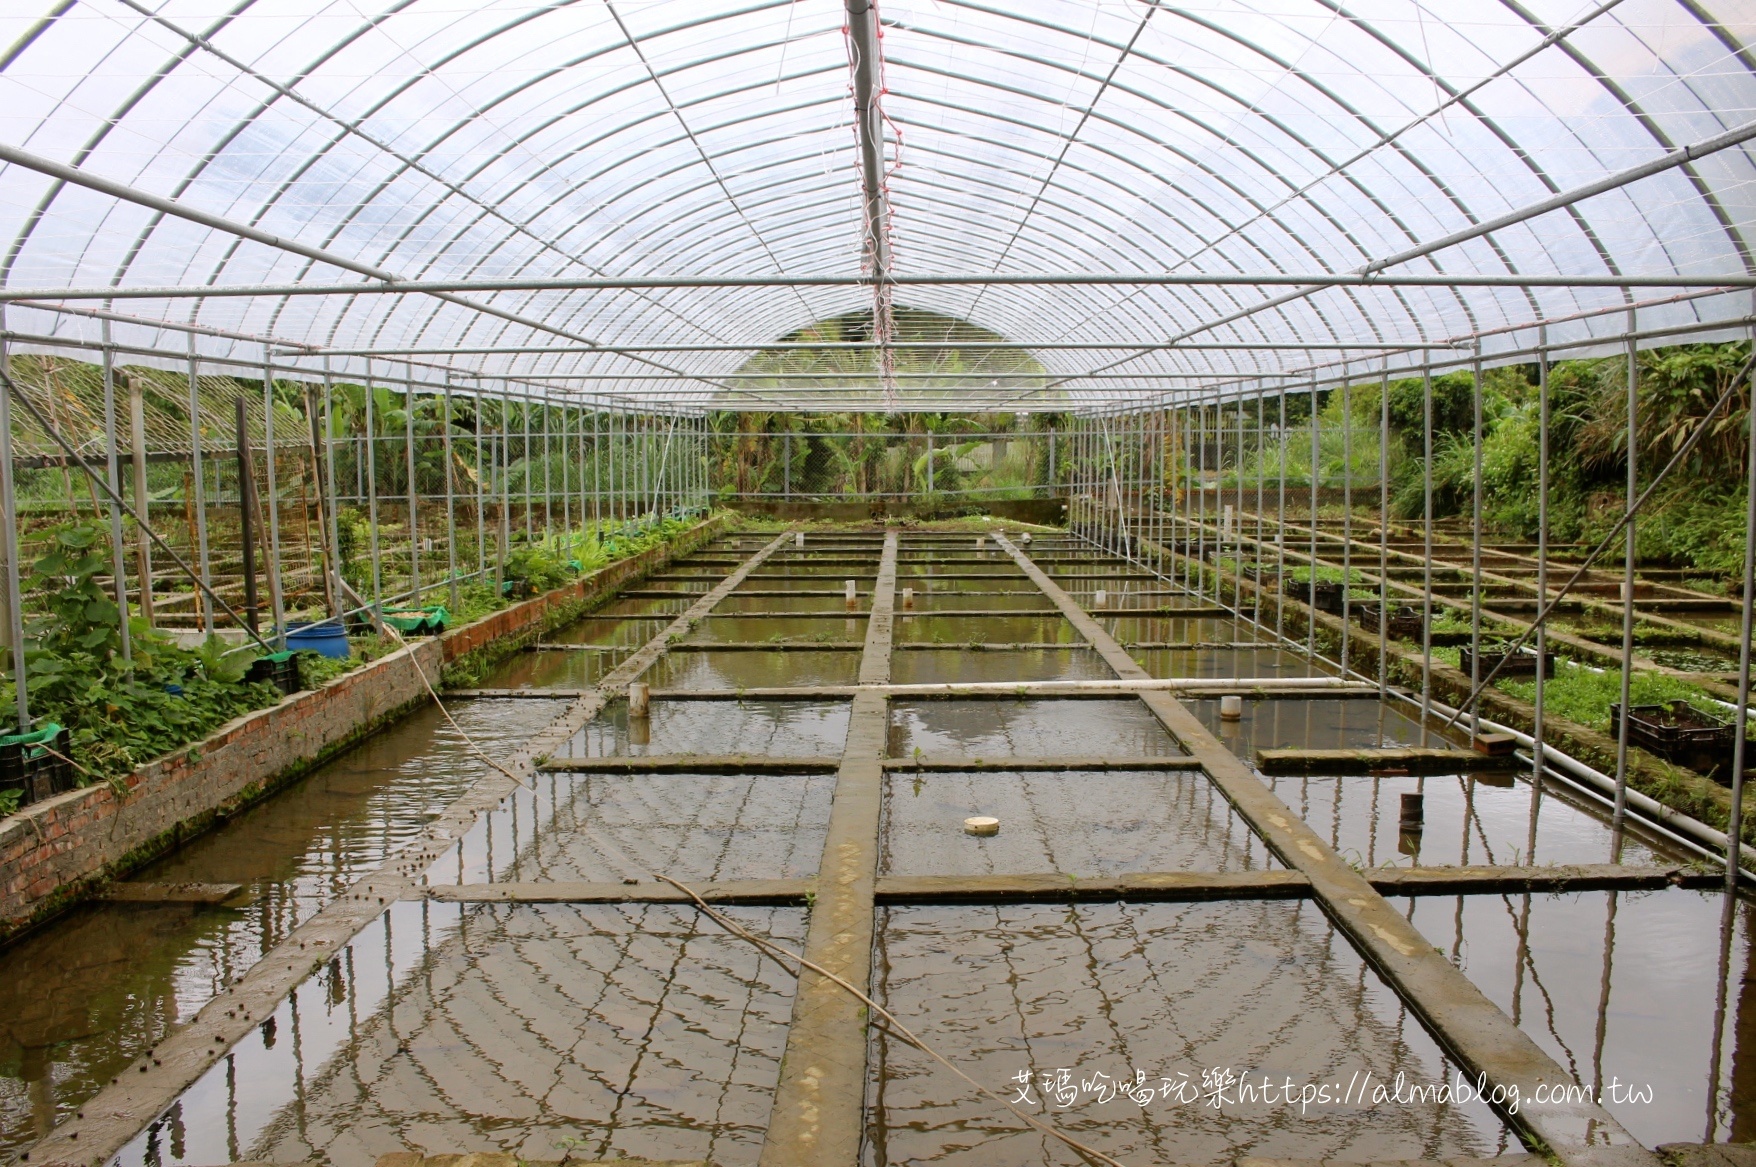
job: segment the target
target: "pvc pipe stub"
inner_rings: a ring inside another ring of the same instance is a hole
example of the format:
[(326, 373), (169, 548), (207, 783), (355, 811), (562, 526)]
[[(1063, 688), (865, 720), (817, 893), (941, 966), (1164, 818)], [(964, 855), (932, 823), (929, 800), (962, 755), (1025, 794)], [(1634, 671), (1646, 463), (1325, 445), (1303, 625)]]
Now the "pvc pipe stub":
[(1021, 544), (1028, 547), (1032, 541), (1032, 536), (1030, 532), (1024, 532), (1021, 537)]
[(902, 601), (904, 609), (913, 609), (915, 605), (914, 600), (914, 589), (911, 587), (905, 587), (902, 591)]
[(1108, 595), (1105, 589), (1100, 588), (1095, 590), (1094, 601), (1094, 605), (1099, 607), (1106, 605), (1108, 600)]
[(645, 718), (649, 716), (650, 708), (650, 690), (649, 683), (636, 681), (630, 683), (628, 689), (628, 710), (630, 718)]
[(1222, 720), (1231, 721), (1241, 720), (1243, 713), (1243, 701), (1240, 695), (1233, 694), (1220, 696), (1220, 716)]
[(972, 816), (964, 820), (963, 826), (965, 833), (974, 836), (985, 837), (997, 835), (999, 830), (999, 819), (989, 816)]
[(1424, 795), (1420, 793), (1401, 793), (1400, 798), (1399, 828), (1405, 832), (1421, 832), (1424, 825)]
[(803, 547), (805, 544), (805, 535), (802, 531), (795, 534), (795, 547)]

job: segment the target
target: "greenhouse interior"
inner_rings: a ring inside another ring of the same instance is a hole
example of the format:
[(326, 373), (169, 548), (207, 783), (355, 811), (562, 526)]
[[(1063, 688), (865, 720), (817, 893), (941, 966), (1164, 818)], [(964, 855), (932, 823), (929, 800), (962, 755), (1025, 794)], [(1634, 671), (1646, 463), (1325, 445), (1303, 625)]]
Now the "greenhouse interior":
[(1756, 7), (1747, 0), (1210, 0), (452, 0), (15, 0), (0, 19), (0, 679), (0, 1162), (27, 1167), (1033, 1167), (1756, 1167), (1756, 815), (1746, 813), (1756, 583)]

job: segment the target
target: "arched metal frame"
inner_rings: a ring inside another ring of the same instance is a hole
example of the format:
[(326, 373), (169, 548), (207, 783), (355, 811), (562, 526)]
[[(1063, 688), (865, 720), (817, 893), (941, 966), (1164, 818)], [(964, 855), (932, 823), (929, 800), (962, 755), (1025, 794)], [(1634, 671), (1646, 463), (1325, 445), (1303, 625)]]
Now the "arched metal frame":
[[(734, 7), (582, 0), (534, 9), (322, 8), (290, 20), (252, 0), (203, 25), (151, 0), (66, 3), (18, 30), (0, 65), (20, 149), (411, 279), (857, 273), (862, 263), (860, 168), (842, 2), (765, 0)], [(970, 0), (895, 0), (880, 7), (887, 241), (896, 273), (1173, 272), (1225, 274), (1351, 271), (1743, 124), (1756, 104), (1755, 16), (1681, 0), (1539, 9), (1509, 0), (1456, 25), (1415, 2), (1370, 19), (1328, 0), (1266, 20), (1242, 4), (1192, 11), (1137, 0), (1115, 5), (1053, 0), (1003, 8)], [(1550, 341), (1614, 340), (1631, 301), (1651, 326), (1736, 320), (1743, 296), (1654, 297), (1645, 288), (1132, 286), (973, 285), (896, 288), (895, 303), (970, 320), (1021, 344), (1116, 343), (1115, 354), (1033, 349), (1063, 391), (1055, 401), (1106, 409), (1202, 383), (1249, 393), (1310, 376), (1319, 359), (1252, 343), (1406, 343), (1392, 369), (1418, 367), (1423, 347), (1481, 339), (1486, 361), (1511, 357), (1508, 329), (1565, 318)], [(126, 316), (204, 325), (203, 357), (240, 357), (269, 339), (299, 368), (324, 349), (519, 348), (572, 339), (572, 351), (463, 354), (436, 362), (487, 380), (528, 375), (559, 392), (590, 393), (605, 374), (628, 407), (706, 408), (746, 355), (734, 350), (870, 304), (869, 289), (777, 286), (489, 292), (451, 301), (423, 295), (165, 299), (122, 306)], [(1752, 158), (1742, 144), (1408, 263), (1399, 272), (1617, 277), (1751, 275)], [(3, 283), (10, 289), (335, 283), (337, 273), (317, 261), (12, 167), (5, 170)], [(15, 307), (22, 333), (86, 339), (94, 323)], [(117, 343), (180, 352), (182, 337), (112, 320)], [(1125, 351), (1127, 344), (1185, 338), (1234, 343), (1235, 349)], [(585, 342), (626, 349), (687, 341), (708, 351), (660, 355), (594, 352)], [(1005, 404), (960, 386), (945, 408)], [(336, 376), (360, 375), (364, 356), (336, 357)]]

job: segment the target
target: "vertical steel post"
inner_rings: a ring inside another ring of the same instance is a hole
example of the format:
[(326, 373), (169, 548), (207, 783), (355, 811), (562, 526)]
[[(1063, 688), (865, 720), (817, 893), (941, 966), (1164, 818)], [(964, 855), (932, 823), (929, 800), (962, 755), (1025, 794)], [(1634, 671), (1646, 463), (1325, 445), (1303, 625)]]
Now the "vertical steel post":
[(1256, 566), (1253, 613), (1253, 621), (1257, 627), (1252, 637), (1259, 638), (1263, 629), (1262, 620), (1263, 586), (1265, 581), (1263, 543), (1263, 528), (1266, 494), (1266, 468), (1263, 462), (1266, 432), (1265, 394), (1257, 393), (1256, 459), (1257, 465), (1257, 477), (1255, 534), (1253, 558)]
[(602, 479), (603, 451), (601, 447), (599, 433), (600, 414), (594, 401), (592, 416), (592, 473), (593, 479), (592, 502), (592, 513), (594, 537), (601, 546), (602, 540), (602, 506), (603, 502)]
[[(1539, 329), (1538, 371), (1539, 377), (1538, 543), (1537, 588), (1539, 611), (1548, 603), (1548, 559), (1549, 513), (1548, 505), (1550, 440), (1549, 358), (1546, 325)], [(1533, 727), (1533, 770), (1531, 803), (1525, 863), (1534, 863), (1538, 816), (1546, 768), (1545, 719), (1546, 682), (1540, 678), (1535, 687)], [(1535, 645), (1539, 661), (1546, 658), (1546, 619), (1536, 626)]]
[(207, 529), (204, 475), (202, 462), (198, 364), (195, 335), (192, 331), (188, 339), (188, 389), (191, 435), (192, 481), (197, 525), (197, 540), (198, 570), (202, 587), (193, 599), (203, 613), (203, 631), (211, 636), (214, 630), (213, 604), (205, 598), (213, 593)]
[(1381, 701), (1388, 699), (1388, 665), (1387, 656), (1389, 593), (1388, 565), (1389, 511), (1388, 463), (1389, 459), (1389, 406), (1390, 380), (1387, 359), (1381, 377), (1380, 393), (1379, 552), (1379, 602), (1380, 620), (1378, 643), (1378, 683)]
[[(1479, 685), (1481, 676), (1480, 657), (1481, 652), (1483, 504), (1484, 384), (1480, 341), (1476, 340), (1474, 348), (1473, 375), (1473, 409), (1472, 564), (1471, 615), (1471, 691)], [(1480, 736), (1480, 701), (1471, 704), (1471, 741)]]
[(277, 448), (274, 422), (273, 377), (272, 367), (268, 360), (269, 349), (264, 345), (265, 466), (267, 491), (268, 555), (264, 566), (275, 630), (274, 640), (279, 651), (285, 651), (286, 621), (281, 566), (281, 548), (279, 518), (279, 501), (276, 458)]
[(334, 391), (333, 376), (329, 358), (324, 357), (322, 425), (323, 429), (323, 450), (326, 470), (327, 516), (330, 555), (328, 567), (331, 574), (335, 608), (332, 615), (338, 615), (350, 607), (344, 587), (339, 537), (339, 491), (335, 463), (335, 438), (333, 397)]
[(486, 399), (478, 378), (472, 394), (474, 423), (475, 511), (478, 549), (477, 580), (485, 584), (488, 569), (486, 504), (488, 475), (491, 471), (485, 448), (486, 414)]
[(108, 502), (113, 580), (119, 614), (120, 647), (124, 661), (132, 661), (132, 655), (122, 514), (118, 501), (121, 497), (116, 416), (114, 353), (111, 347), (111, 323), (107, 319), (102, 323), (103, 351), (103, 414), (106, 450), (106, 481), (112, 496)]
[[(1433, 603), (1433, 525), (1434, 521), (1432, 461), (1433, 455), (1433, 393), (1430, 352), (1423, 352), (1423, 426), (1424, 430), (1423, 483), (1423, 556), (1422, 635), (1421, 743), (1424, 747), (1428, 739), (1427, 723), (1431, 710), (1432, 647), (1431, 628)], [(1389, 613), (1388, 609), (1380, 611), (1383, 623), (1388, 624)]]
[(383, 609), (382, 572), (378, 531), (379, 525), (376, 472), (375, 395), (371, 359), (367, 357), (365, 369), (364, 405), (365, 449), (366, 454), (365, 483), (368, 507), (369, 553), (371, 563), (373, 618), (375, 624), (381, 622)]
[(461, 608), (460, 590), (456, 552), (457, 530), (453, 441), (451, 432), (453, 415), (450, 379), (447, 371), (442, 384), (442, 417), (440, 423), (442, 454), (445, 469), (447, 572), (449, 582), (447, 598), (454, 619)]
[(531, 396), (527, 390), (520, 398), (522, 429), (522, 450), (524, 509), (524, 529), (527, 545), (534, 540), (534, 481), (532, 461)]
[(1204, 402), (1197, 407), (1196, 435), (1198, 448), (1197, 461), (1198, 476), (1197, 480), (1199, 515), (1196, 531), (1196, 546), (1195, 567), (1198, 597), (1205, 595), (1206, 572), (1207, 477), (1206, 473), (1207, 431), (1207, 406)]
[(542, 404), (542, 425), (541, 429), (544, 494), (544, 516), (545, 546), (553, 541), (552, 503), (553, 497), (552, 487), (551, 460), (552, 454), (550, 436), (552, 386), (545, 385)]
[(1747, 493), (1745, 547), (1742, 578), (1741, 627), (1738, 686), (1738, 697), (1734, 714), (1734, 742), (1727, 832), (1726, 879), (1728, 913), (1737, 884), (1741, 862), (1742, 811), (1745, 784), (1744, 777), (1748, 754), (1747, 731), (1751, 695), (1752, 639), (1756, 632), (1752, 617), (1756, 612), (1756, 374), (1752, 374), (1747, 414), (1748, 456), (1745, 487)]
[(422, 538), (420, 532), (414, 417), (416, 405), (412, 364), (405, 364), (405, 468), (407, 477), (406, 492), (409, 528), (411, 573), (410, 586), (410, 606), (420, 607), (422, 599), (420, 562), (422, 551)]
[(1345, 361), (1342, 367), (1341, 395), (1343, 499), (1342, 540), (1341, 634), (1340, 663), (1342, 675), (1347, 676), (1350, 667), (1351, 611), (1350, 598), (1352, 587), (1351, 558), (1352, 483), (1354, 472), (1351, 437), (1352, 430), (1351, 395), (1351, 379), (1349, 369)]
[(236, 455), (239, 483), (239, 512), (244, 591), (244, 615), (247, 628), (254, 634), (259, 630), (259, 605), (256, 574), (256, 553), (252, 499), (254, 481), (249, 444), (247, 406), (244, 396), (240, 394), (235, 400)]
[[(17, 518), (11, 407), (12, 391), (0, 392), (0, 552), (5, 558), (5, 601), (8, 637), (11, 650), (18, 733), (29, 733), (31, 728), (22, 615), (23, 599), (20, 576), (20, 562), (23, 552)], [(8, 385), (17, 391), (10, 364), (10, 347), (4, 336), (4, 308), (0, 305), (0, 361)]]
[[(502, 392), (500, 458), (501, 504), (499, 558), (502, 568), (499, 578), (503, 581), (504, 565), (510, 553), (511, 529), (510, 509), (511, 503), (510, 475), (511, 471), (511, 396), (509, 384), (502, 380)], [(528, 471), (526, 477), (528, 486)]]
[(1286, 465), (1289, 441), (1286, 410), (1286, 387), (1284, 381), (1279, 388), (1279, 415), (1278, 456), (1279, 472), (1276, 535), (1276, 583), (1278, 591), (1276, 599), (1276, 624), (1275, 633), (1277, 642), (1285, 642), (1284, 616), (1285, 612), (1285, 599), (1288, 593), (1285, 568), (1286, 532)]
[[(1635, 518), (1629, 517), (1624, 534), (1622, 652), (1619, 700), (1623, 714), (1618, 725), (1612, 829), (1612, 862), (1620, 862), (1625, 817), (1629, 732), (1635, 622), (1634, 594), (1637, 547)], [(1626, 344), (1626, 509), (1632, 513), (1637, 495), (1638, 450), (1637, 446), (1638, 394), (1638, 357), (1636, 337), (1636, 310), (1630, 309), (1628, 315), (1628, 338)], [(1756, 429), (1756, 411), (1752, 411), (1748, 424)]]
[[(1319, 481), (1321, 457), (1320, 448), (1318, 387), (1314, 380), (1310, 390), (1309, 416), (1310, 438), (1310, 550), (1309, 569), (1310, 573), (1309, 602), (1312, 613), (1316, 611), (1316, 600), (1318, 548)], [(1315, 618), (1307, 619), (1307, 657), (1316, 656)]]
[(568, 447), (569, 430), (567, 405), (564, 399), (560, 409), (560, 441), (562, 473), (561, 497), (563, 505), (562, 527), (564, 534), (563, 540), (566, 556), (571, 559), (573, 552), (573, 540), (571, 476), (572, 459)]
[(140, 585), (138, 592), (140, 612), (148, 627), (156, 625), (152, 586), (153, 575), (151, 538), (149, 534), (150, 518), (150, 496), (148, 482), (143, 388), (139, 377), (128, 376), (133, 495), (136, 520), (136, 569)]

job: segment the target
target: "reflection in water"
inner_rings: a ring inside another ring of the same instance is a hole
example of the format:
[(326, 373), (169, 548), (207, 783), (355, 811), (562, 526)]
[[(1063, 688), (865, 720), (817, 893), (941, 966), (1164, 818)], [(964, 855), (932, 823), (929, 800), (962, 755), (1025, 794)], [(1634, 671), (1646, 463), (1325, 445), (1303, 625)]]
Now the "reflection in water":
[(926, 755), (959, 755), (996, 759), (1012, 756), (1073, 755), (1123, 757), (1180, 755), (1183, 751), (1138, 699), (961, 699), (897, 700), (890, 703), (890, 755), (905, 757), (917, 750)]
[[(1134, 904), (880, 909), (877, 960), (878, 999), (930, 1043), (977, 1078), (998, 1088), (1019, 1073), (1069, 1071), (1074, 1084), (1100, 1071), (1113, 1077), (1184, 1075), (1199, 1088), (1204, 1070), (1346, 1084), (1358, 1072), (1430, 1082), (1450, 1072), (1443, 1056), (1390, 992), (1310, 903), (1260, 901), (1217, 904)], [(1481, 1105), (1287, 1108), (1235, 1103), (1222, 1108), (1157, 1100), (1145, 1108), (1121, 1097), (1102, 1104), (1088, 1096), (1071, 1108), (1039, 1107), (1060, 1129), (1125, 1162), (1220, 1164), (1244, 1155), (1308, 1159), (1399, 1160), (1488, 1155), (1519, 1148), (1494, 1115)], [(937, 1068), (923, 1054), (873, 1027), (868, 1163), (1082, 1163), (1070, 1150), (995, 1113), (995, 1106)]]
[[(1756, 1003), (1750, 996), (1752, 904), (1744, 903), (1728, 918), (1720, 892), (1666, 891), (1436, 897), (1399, 901), (1425, 936), (1442, 947), (1478, 986), (1579, 1081), (1654, 1087), (1651, 1102), (1607, 1106), (1643, 1143), (1733, 1139), (1751, 1130), (1755, 1097), (1747, 1057), (1756, 1044)], [(1726, 983), (1719, 975), (1722, 941), (1735, 988), (1722, 1018), (1715, 1017)], [(1716, 1045), (1737, 1054), (1714, 1065)]]
[(917, 600), (917, 615), (899, 611), (895, 627), (895, 638), (900, 641), (954, 643), (1081, 643), (1082, 639), (1070, 621), (1056, 613), (1046, 613), (1041, 616), (973, 616), (932, 614), (930, 602)]
[[(366, 1166), (387, 1150), (509, 1150), (533, 1159), (639, 1156), (755, 1162), (786, 1035), (793, 978), (679, 907), (401, 904), (367, 929), (128, 1148), (128, 1167), (266, 1159)], [(1327, 1080), (1366, 1071), (1432, 1081), (1447, 1067), (1427, 1035), (1308, 902), (881, 908), (875, 979), (883, 999), (953, 1058), (999, 1088), (1021, 1070), (1159, 1074), (1228, 1067)], [(5, 1149), (28, 1142), (368, 867), (399, 847), (482, 771), (429, 710), (178, 854), (141, 878), (249, 882), (256, 897), (241, 908), (90, 906), (0, 955)], [(1581, 1077), (1654, 1080), (1657, 1102), (1617, 1113), (1644, 1140), (1756, 1137), (1756, 993), (1748, 908), (1722, 910), (1720, 897), (1675, 892), (1425, 898), (1398, 905), (1548, 1051)], [(816, 871), (832, 800), (834, 775), (544, 774), (491, 811), (431, 871), (433, 881), (647, 880), (658, 870), (697, 880), (799, 877)], [(886, 775), (881, 864), (891, 874), (1261, 869), (1275, 864), (1206, 779), (1192, 772), (892, 774)], [(1539, 800), (1522, 778), (1375, 776), (1270, 779), (1278, 794), (1347, 857), (1366, 863), (1601, 862), (1609, 835), (1599, 812), (1551, 786)], [(1215, 1163), (1240, 1155), (1397, 1160), (1517, 1150), (1494, 1116), (1473, 1108), (1285, 1109), (1115, 1104), (1060, 1113), (1074, 1134), (1133, 1161)], [(903, 562), (898, 585), (916, 588), (919, 614), (897, 621), (897, 639), (945, 646), (896, 653), (897, 681), (1070, 679), (1111, 674), (1006, 556), (960, 536)], [(1137, 700), (894, 700), (888, 753), (980, 756), (1180, 753)], [(1025, 1135), (910, 1049), (874, 1030), (869, 1162), (1072, 1163), (1062, 1147)], [(695, 752), (841, 755), (847, 702), (660, 701), (637, 733), (616, 701), (568, 747), (591, 756)], [(691, 639), (863, 639), (876, 541), (843, 548), (814, 533), (809, 551), (776, 559)], [(1420, 726), (1377, 701), (1248, 701), (1243, 723), (1219, 723), (1214, 702), (1191, 705), (1232, 750), (1418, 742)], [(657, 689), (852, 684), (859, 652), (673, 652), (648, 679)], [(1036, 550), (1077, 594), (1119, 607), (1161, 602), (1164, 584), (1072, 544), (1043, 539)], [(1297, 654), (1270, 648), (1140, 652), (1156, 676), (1301, 675), (1326, 671)], [(632, 648), (659, 632), (689, 599), (623, 599), (551, 639)], [(590, 686), (626, 653), (526, 653), (495, 670), (487, 687)], [(1099, 617), (1125, 641), (1230, 642), (1257, 638), (1250, 624), (1221, 617)], [(489, 749), (524, 741), (563, 707), (535, 700), (458, 705), (459, 719)], [(772, 536), (728, 540), (642, 586), (698, 594)], [(797, 948), (805, 909), (735, 909), (740, 921)], [(862, 613), (846, 619), (838, 596), (748, 594), (838, 589), (858, 578)], [(955, 647), (970, 641), (1056, 641), (1068, 648), (974, 653)], [(1423, 832), (1399, 831), (1398, 799), (1423, 794)], [(972, 839), (959, 826), (973, 812), (999, 816), (999, 836)], [(1633, 834), (1628, 862), (1675, 858), (1653, 839)], [(1022, 606), (1043, 616), (963, 617), (956, 612)]]
[[(558, 752), (556, 757), (597, 757), (680, 754), (746, 754), (792, 756), (840, 755), (845, 744), (850, 708), (848, 701), (780, 701), (754, 699), (746, 700), (665, 700), (652, 702), (650, 717), (630, 723), (626, 701), (611, 705)], [(641, 732), (647, 740), (636, 741)]]
[(687, 880), (776, 879), (815, 875), (827, 824), (834, 775), (596, 775), (550, 772), (538, 776), (535, 788), (518, 790), (485, 816), (434, 866), (432, 879), (462, 882), (522, 881), (651, 882), (656, 871)]
[(666, 655), (646, 674), (652, 689), (727, 690), (796, 686), (851, 685), (857, 683), (861, 654), (857, 651), (810, 650), (767, 651), (674, 651)]
[[(239, 882), (251, 885), (256, 898), (242, 908), (89, 904), (0, 952), (0, 1076), (1, 1150), (17, 1150), (35, 1138), (49, 1121), (61, 1122), (123, 1067), (208, 1001), (221, 984), (242, 975), (258, 958), (349, 884), (406, 844), (441, 810), (486, 772), (435, 709), (426, 709), (133, 877), (144, 881)], [(489, 748), (520, 742), (563, 707), (556, 701), (462, 704), (454, 714), (467, 732)]]
[[(671, 906), (460, 905), (401, 903), (357, 936), (324, 973), (306, 982), (276, 1011), (273, 1042), (259, 1029), (183, 1095), (176, 1115), (158, 1120), (121, 1154), (123, 1165), (325, 1161), (333, 1167), (370, 1167), (381, 1154), (421, 1146), (432, 1152), (493, 1149), (535, 1159), (635, 1157), (708, 1160), (729, 1166), (756, 1162), (783, 1048), (795, 979), (746, 944)], [(803, 909), (728, 909), (741, 924), (796, 949), (803, 942)]]
[(1088, 648), (969, 651), (965, 649), (913, 649), (898, 651), (892, 657), (892, 681), (897, 684), (995, 682), (1113, 679), (1116, 674), (1095, 650)]
[[(1193, 772), (910, 773), (903, 771), (887, 774), (880, 868), (884, 874), (913, 875), (1056, 873), (1084, 878), (1163, 870), (1236, 871), (1279, 866), (1204, 774)], [(974, 814), (1000, 818), (1000, 834), (976, 838), (963, 833), (962, 820)]]

